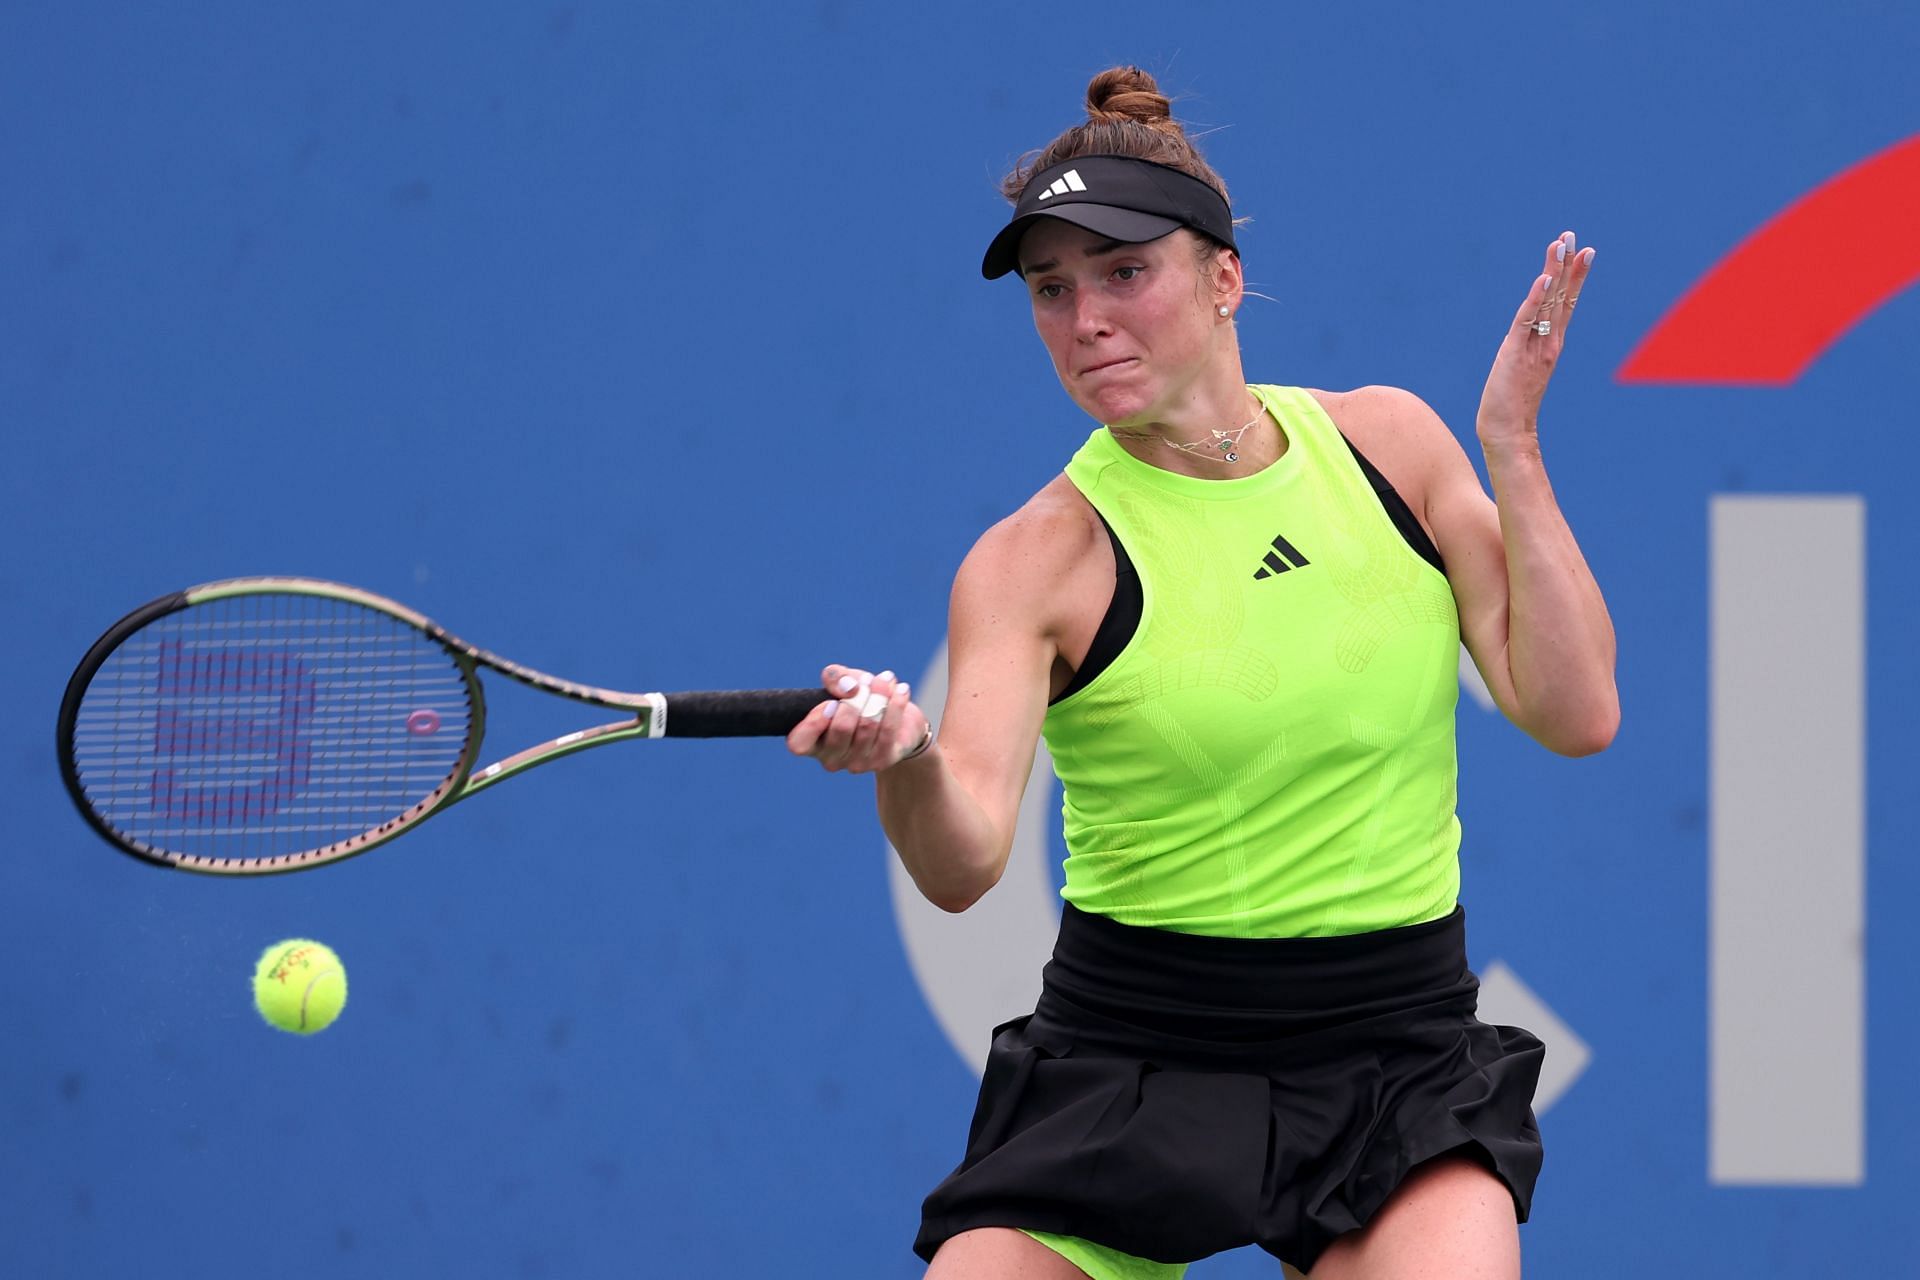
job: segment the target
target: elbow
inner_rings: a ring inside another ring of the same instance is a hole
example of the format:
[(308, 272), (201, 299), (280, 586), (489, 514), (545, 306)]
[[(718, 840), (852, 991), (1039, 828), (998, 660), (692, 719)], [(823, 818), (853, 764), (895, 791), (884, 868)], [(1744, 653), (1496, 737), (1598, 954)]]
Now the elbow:
[(949, 914), (960, 914), (971, 908), (997, 883), (1004, 866), (1004, 858), (998, 864), (974, 869), (972, 873), (950, 878), (938, 883), (916, 879), (916, 884), (922, 894), (932, 905)]
[(925, 895), (930, 902), (942, 911), (951, 914), (960, 914), (972, 907), (985, 893), (961, 893), (947, 892), (939, 894), (929, 893)]
[(981, 899), (996, 881), (988, 880), (984, 882), (935, 887), (921, 886), (922, 895), (937, 908), (950, 914), (960, 914), (969, 909)]
[(1620, 713), (1617, 701), (1611, 699), (1608, 704), (1577, 720), (1556, 725), (1552, 733), (1538, 735), (1539, 741), (1557, 754), (1572, 758), (1581, 758), (1599, 754), (1612, 744), (1619, 729)]
[(1599, 754), (1611, 745), (1612, 737), (1610, 733), (1585, 736), (1571, 737), (1559, 743), (1551, 744), (1551, 749), (1561, 756), (1569, 758), (1583, 758)]

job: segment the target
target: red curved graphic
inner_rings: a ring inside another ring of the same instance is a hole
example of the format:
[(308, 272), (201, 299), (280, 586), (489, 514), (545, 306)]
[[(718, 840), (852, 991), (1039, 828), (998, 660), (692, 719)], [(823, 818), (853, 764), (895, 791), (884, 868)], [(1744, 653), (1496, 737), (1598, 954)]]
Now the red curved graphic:
[(1789, 385), (1837, 339), (1891, 297), (1920, 280), (1920, 137), (1919, 133), (1835, 176), (1782, 211), (1716, 264), (1656, 323), (1615, 374), (1621, 382)]

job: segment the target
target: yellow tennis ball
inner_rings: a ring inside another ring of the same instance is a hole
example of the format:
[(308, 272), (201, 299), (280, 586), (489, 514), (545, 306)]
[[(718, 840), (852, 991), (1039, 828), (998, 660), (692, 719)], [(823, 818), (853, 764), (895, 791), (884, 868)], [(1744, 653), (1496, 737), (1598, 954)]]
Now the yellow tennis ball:
[(263, 1018), (277, 1028), (300, 1034), (311, 1034), (329, 1026), (341, 1012), (347, 999), (347, 983), (344, 968), (336, 953), (322, 943), (304, 939), (291, 939), (274, 944), (262, 953), (254, 974), (255, 1002)]

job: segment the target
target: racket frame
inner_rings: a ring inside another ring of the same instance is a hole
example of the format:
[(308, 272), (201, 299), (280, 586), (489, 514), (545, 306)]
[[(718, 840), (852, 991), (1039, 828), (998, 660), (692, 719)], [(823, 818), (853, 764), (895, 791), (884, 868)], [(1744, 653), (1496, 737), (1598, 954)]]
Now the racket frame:
[[(537, 766), (608, 742), (666, 736), (669, 694), (616, 691), (560, 679), (469, 644), (408, 606), (364, 589), (328, 581), (298, 577), (256, 576), (225, 579), (171, 593), (142, 605), (113, 625), (90, 649), (68, 683), (58, 720), (58, 751), (63, 782), (88, 825), (117, 848), (146, 863), (212, 875), (249, 876), (298, 871), (333, 863), (384, 844), (464, 799)], [(265, 858), (226, 858), (161, 849), (117, 830), (98, 813), (87, 798), (72, 747), (79, 708), (90, 681), (120, 644), (161, 617), (216, 600), (266, 594), (308, 595), (352, 603), (392, 617), (411, 626), (439, 644), (453, 660), (464, 681), (470, 705), (467, 739), (452, 771), (433, 791), (388, 821), (355, 836), (303, 851)], [(482, 666), (543, 692), (575, 701), (630, 713), (626, 718), (577, 730), (525, 749), (476, 770), (486, 725), (486, 703), (479, 671)], [(810, 691), (788, 690), (771, 692), (827, 697)]]

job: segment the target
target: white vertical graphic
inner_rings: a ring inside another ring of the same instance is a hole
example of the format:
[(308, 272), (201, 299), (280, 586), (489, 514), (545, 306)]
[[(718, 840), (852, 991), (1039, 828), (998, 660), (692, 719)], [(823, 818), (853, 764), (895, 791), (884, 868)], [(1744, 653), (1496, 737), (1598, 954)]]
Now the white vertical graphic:
[(1865, 503), (1857, 496), (1720, 496), (1711, 504), (1710, 1178), (1716, 1184), (1855, 1185), (1864, 1179), (1864, 857)]

